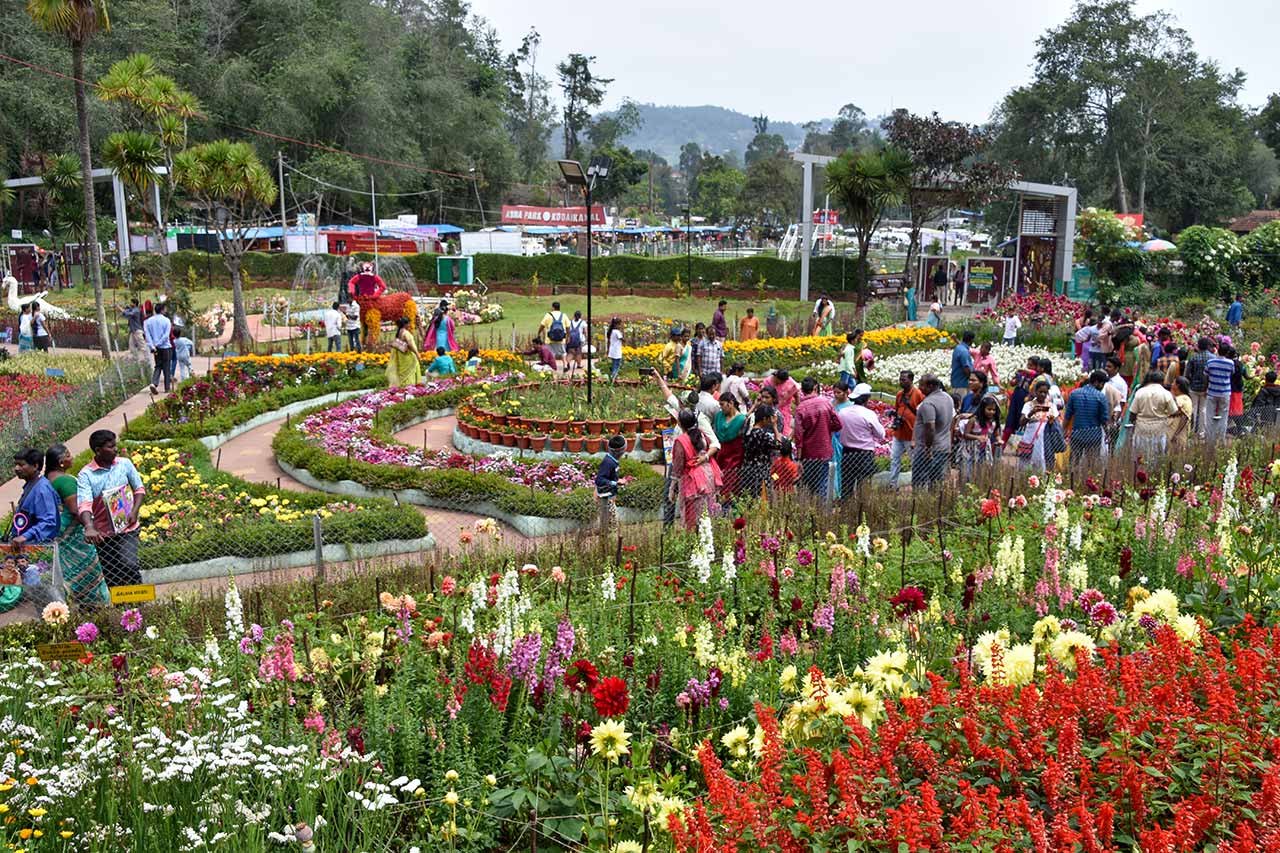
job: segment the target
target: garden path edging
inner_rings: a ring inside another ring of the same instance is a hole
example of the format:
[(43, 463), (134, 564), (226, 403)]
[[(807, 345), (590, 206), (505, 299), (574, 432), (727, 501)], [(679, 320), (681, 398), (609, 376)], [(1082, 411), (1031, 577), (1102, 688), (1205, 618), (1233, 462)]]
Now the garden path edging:
[[(470, 454), (493, 455), (509, 453), (516, 458), (552, 461), (561, 461), (584, 457), (601, 460), (606, 454), (605, 452), (589, 453), (585, 452), (545, 451), (536, 451), (485, 442), (465, 435), (455, 425), (452, 438), (453, 447), (461, 452)], [(648, 464), (660, 463), (662, 459), (662, 449), (656, 449), (652, 451), (633, 450), (625, 453), (624, 457)]]
[[(145, 583), (160, 584), (220, 577), (230, 574), (238, 575), (315, 565), (315, 550), (308, 550), (253, 558), (226, 556), (191, 563), (177, 564), (141, 571)], [(436, 544), (433, 534), (429, 533), (424, 537), (406, 540), (385, 540), (377, 542), (343, 544), (339, 543), (325, 544), (321, 550), (326, 564), (378, 557), (411, 554), (434, 549)]]
[[(508, 524), (526, 537), (533, 538), (572, 532), (595, 525), (595, 519), (582, 521), (569, 518), (553, 518), (509, 513), (486, 501), (464, 505), (436, 498), (416, 489), (395, 490), (371, 488), (351, 480), (329, 481), (318, 479), (307, 469), (292, 466), (277, 457), (277, 463), (282, 470), (299, 482), (319, 491), (350, 497), (391, 499), (420, 506), (459, 511), (492, 517)], [(619, 521), (629, 523), (658, 519), (658, 511), (645, 512), (626, 507), (618, 507)]]

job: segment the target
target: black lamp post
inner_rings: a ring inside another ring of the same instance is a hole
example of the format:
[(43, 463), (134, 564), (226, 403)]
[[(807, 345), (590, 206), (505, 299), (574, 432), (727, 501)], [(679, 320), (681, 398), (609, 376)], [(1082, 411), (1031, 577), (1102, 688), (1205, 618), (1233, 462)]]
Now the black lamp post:
[(558, 163), (566, 183), (584, 188), (586, 203), (586, 240), (587, 244), (586, 265), (587, 322), (586, 350), (587, 402), (592, 403), (593, 372), (592, 361), (592, 252), (592, 192), (596, 179), (606, 177), (611, 166), (611, 159), (603, 156), (594, 156), (585, 171), (578, 160), (559, 160)]

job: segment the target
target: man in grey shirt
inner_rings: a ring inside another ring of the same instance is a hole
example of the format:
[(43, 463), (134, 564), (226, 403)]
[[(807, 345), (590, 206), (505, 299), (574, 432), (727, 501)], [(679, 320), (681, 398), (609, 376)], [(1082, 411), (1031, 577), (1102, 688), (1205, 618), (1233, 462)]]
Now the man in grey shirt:
[(913, 434), (912, 477), (913, 488), (931, 488), (943, 480), (951, 451), (951, 429), (955, 414), (955, 404), (950, 395), (945, 392), (942, 382), (934, 374), (925, 374), (920, 381), (920, 387), (926, 396), (917, 408)]
[(135, 359), (141, 361), (149, 360), (149, 352), (143, 330), (144, 319), (142, 311), (139, 305), (139, 301), (136, 297), (131, 300), (130, 306), (121, 310), (122, 315), (127, 319), (129, 336), (128, 341), (130, 354)]

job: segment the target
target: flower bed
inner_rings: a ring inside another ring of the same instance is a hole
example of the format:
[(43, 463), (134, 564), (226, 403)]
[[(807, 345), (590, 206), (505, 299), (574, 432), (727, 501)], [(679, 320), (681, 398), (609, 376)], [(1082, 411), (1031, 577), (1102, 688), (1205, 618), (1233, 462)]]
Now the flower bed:
[[(903, 524), (911, 500), (884, 493), (865, 507), (867, 526), (807, 532), (786, 504), (652, 538), (628, 529), (619, 542), (530, 545), (519, 555), (500, 549), (490, 520), (464, 531), (465, 550), (453, 564), (259, 592), (247, 603), (232, 584), (221, 604), (205, 600), (74, 616), (52, 604), (42, 625), (9, 628), (0, 658), (7, 839), (61, 836), (89, 849), (174, 850), (187, 845), (247, 851), (317, 839), (324, 849), (516, 850), (536, 831), (539, 849), (650, 850), (932, 850), (1263, 851), (1280, 847), (1280, 567), (1271, 544), (1280, 529), (1274, 506), (1280, 467), (1266, 443), (1239, 442), (1233, 456), (1190, 467), (1116, 472), (1112, 483), (1018, 476), (1010, 494), (948, 493), (933, 516)], [(31, 654), (32, 643), (79, 641), (71, 659), (46, 664)], [(429, 404), (427, 394), (394, 405)]]
[[(247, 356), (225, 359), (217, 364), (209, 374), (183, 383), (167, 398), (152, 405), (144, 415), (130, 423), (128, 437), (140, 440), (200, 437), (225, 433), (257, 416), (303, 400), (312, 399), (335, 392), (377, 387), (385, 383), (386, 354), (365, 354), (345, 352), (281, 357), (267, 356)], [(512, 369), (525, 365), (520, 358), (503, 351), (482, 350), (486, 370)], [(465, 353), (453, 353), (454, 359), (465, 363)]]
[(140, 511), (140, 565), (145, 570), (230, 556), (252, 558), (310, 550), (313, 546), (313, 516), (320, 515), (325, 542), (350, 544), (425, 537), (427, 530), (422, 516), (411, 508), (397, 507), (386, 501), (336, 501), (324, 495), (290, 492), (250, 483), (212, 469), (207, 451), (197, 443), (174, 443), (163, 445), (125, 445), (124, 451), (137, 467), (149, 494)]
[[(757, 373), (776, 368), (790, 368), (824, 360), (836, 360), (846, 341), (844, 335), (777, 338), (748, 341), (725, 341), (724, 366), (741, 361), (749, 372)], [(925, 326), (881, 329), (868, 331), (864, 334), (863, 343), (879, 356), (949, 343), (952, 339), (947, 333)], [(656, 343), (640, 347), (623, 347), (624, 362), (630, 367), (660, 367), (659, 358), (664, 344)]]
[(1012, 313), (1017, 313), (1024, 324), (1036, 326), (1071, 326), (1085, 311), (1088, 304), (1055, 294), (1045, 293), (1036, 295), (1010, 296), (1003, 299), (995, 306), (981, 310), (975, 316), (975, 320), (982, 322), (1001, 323)]
[(503, 310), (501, 304), (492, 300), (488, 295), (472, 290), (458, 290), (451, 293), (446, 293), (444, 297), (453, 299), (455, 308), (454, 317), (458, 325), (471, 325), (495, 322), (503, 318)]
[(564, 383), (544, 380), (507, 386), (478, 394), (458, 408), (459, 429), (465, 434), (480, 441), (523, 449), (597, 453), (602, 451), (602, 442), (612, 435), (634, 436), (641, 432), (647, 450), (652, 450), (658, 441), (655, 432), (671, 422), (656, 389), (648, 383), (622, 380), (615, 385), (605, 382), (596, 384), (591, 405), (586, 402), (584, 382)]
[[(273, 446), (279, 459), (328, 483), (348, 479), (370, 488), (399, 490), (418, 489), (435, 498), (457, 500), (460, 505), (490, 501), (507, 513), (555, 518), (587, 518), (594, 509), (594, 493), (591, 487), (596, 465), (591, 459), (527, 462), (508, 456), (470, 456), (447, 450), (425, 451), (396, 442), (391, 435), (399, 426), (432, 411), (450, 408), (483, 388), (508, 379), (507, 375), (487, 380), (474, 377), (447, 378), (424, 384), (376, 392), (306, 414), (295, 427), (280, 431)], [(624, 487), (619, 505), (647, 509), (657, 504), (660, 479), (645, 467), (629, 461), (623, 463)]]
[(0, 369), (0, 417), (9, 423), (18, 418), (24, 405), (30, 405), (68, 391), (72, 387), (62, 379), (27, 373), (10, 373)]
[[(902, 370), (912, 370), (917, 380), (926, 373), (933, 373), (943, 380), (944, 385), (950, 386), (952, 349), (936, 349), (893, 355), (877, 359), (870, 373), (873, 384), (884, 390), (896, 390), (898, 376)], [(1080, 362), (1059, 352), (1050, 352), (1038, 347), (996, 344), (991, 350), (1001, 382), (1007, 385), (1017, 371), (1025, 367), (1029, 357), (1048, 357), (1053, 364), (1054, 378), (1063, 387), (1077, 383), (1083, 375), (1080, 369)]]

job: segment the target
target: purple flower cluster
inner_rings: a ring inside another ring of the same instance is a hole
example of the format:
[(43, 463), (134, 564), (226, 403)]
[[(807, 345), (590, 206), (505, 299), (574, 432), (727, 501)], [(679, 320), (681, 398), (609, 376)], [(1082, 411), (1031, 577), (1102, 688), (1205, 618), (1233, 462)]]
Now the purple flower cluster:
[(537, 633), (531, 633), (523, 636), (515, 642), (507, 667), (508, 673), (514, 681), (523, 681), (528, 683), (529, 692), (532, 693), (535, 686), (534, 680), (530, 679), (541, 655), (541, 635)]
[(576, 636), (572, 623), (566, 618), (562, 618), (558, 624), (555, 640), (545, 659), (541, 683), (545, 689), (552, 689), (564, 674), (567, 662), (572, 656), (576, 640)]

